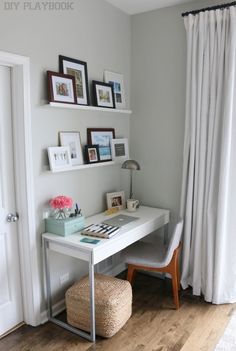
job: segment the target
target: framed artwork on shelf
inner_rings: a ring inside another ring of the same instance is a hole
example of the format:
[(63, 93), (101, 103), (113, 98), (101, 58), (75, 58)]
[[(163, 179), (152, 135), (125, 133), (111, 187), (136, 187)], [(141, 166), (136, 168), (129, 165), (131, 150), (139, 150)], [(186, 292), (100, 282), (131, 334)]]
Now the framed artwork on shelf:
[(61, 147), (48, 147), (48, 156), (49, 160), (50, 170), (54, 171), (57, 170), (61, 170), (66, 169), (72, 166), (72, 165), (69, 146)]
[(129, 152), (128, 139), (126, 138), (122, 138), (118, 139), (112, 139), (111, 142), (111, 146), (112, 160), (118, 163), (121, 163), (128, 159), (129, 159)]
[(87, 131), (87, 136), (88, 144), (93, 145), (98, 145), (100, 161), (104, 162), (107, 161), (111, 161), (112, 159), (110, 141), (115, 138), (115, 132), (114, 128), (88, 128)]
[(63, 146), (69, 146), (71, 159), (72, 165), (80, 165), (84, 163), (83, 158), (82, 148), (81, 143), (80, 133), (78, 132), (59, 132), (60, 145)]
[(75, 80), (73, 76), (68, 75), (50, 71), (47, 71), (48, 94), (49, 103), (50, 102), (56, 102), (72, 104), (76, 104), (75, 82)]
[(85, 158), (87, 163), (96, 163), (100, 162), (99, 151), (99, 145), (85, 145)]
[(117, 208), (120, 210), (125, 209), (126, 206), (125, 201), (125, 195), (124, 191), (120, 191), (120, 192), (107, 193), (106, 195), (107, 203), (107, 208), (109, 209), (113, 208)]
[(87, 64), (86, 62), (71, 58), (65, 56), (59, 55), (59, 68), (61, 73), (72, 75), (75, 79), (76, 95), (77, 100), (77, 104), (84, 105), (89, 105), (89, 96), (88, 81)]
[(114, 94), (112, 85), (110, 84), (105, 83), (97, 81), (92, 81), (92, 88), (95, 105), (99, 107), (111, 108), (115, 108)]
[(105, 82), (111, 84), (113, 87), (115, 102), (115, 104), (116, 108), (121, 109), (125, 109), (126, 104), (125, 103), (125, 97), (124, 82), (123, 75), (121, 74), (109, 71), (105, 71), (104, 74), (104, 78)]

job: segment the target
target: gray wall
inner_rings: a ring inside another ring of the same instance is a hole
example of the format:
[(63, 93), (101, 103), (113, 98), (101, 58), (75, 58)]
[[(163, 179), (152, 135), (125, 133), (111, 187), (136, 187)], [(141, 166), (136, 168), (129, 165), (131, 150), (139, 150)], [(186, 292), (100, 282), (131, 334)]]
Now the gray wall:
[(180, 13), (225, 2), (226, 1), (197, 1), (196, 2), (135, 15), (131, 17), (132, 28), (131, 83), (131, 102), (133, 113), (131, 120), (131, 152), (134, 158), (139, 161), (142, 169), (135, 174), (134, 181), (135, 196), (142, 200), (143, 204), (166, 208), (170, 209), (174, 217), (179, 214), (182, 168), (182, 154), (184, 135), (185, 113), (186, 59), (186, 38), (183, 20)]
[[(119, 166), (110, 166), (78, 171), (56, 174), (47, 173), (48, 165), (46, 147), (58, 145), (58, 131), (80, 131), (83, 144), (86, 144), (86, 127), (115, 127), (116, 137), (129, 137), (129, 116), (107, 112), (95, 112), (60, 109), (54, 109), (47, 106), (46, 70), (58, 71), (58, 54), (87, 61), (89, 79), (103, 80), (103, 73), (105, 69), (123, 73), (125, 80), (127, 108), (129, 105), (130, 61), (130, 17), (102, 0), (75, 0), (73, 11), (45, 11), (23, 10), (23, 1), (17, 11), (4, 10), (4, 0), (0, 4), (0, 50), (14, 53), (30, 57), (31, 67), (32, 139), (33, 145), (35, 199), (39, 262), (41, 268), (41, 235), (44, 231), (43, 210), (48, 204), (49, 199), (57, 195), (64, 194), (70, 196), (79, 203), (85, 216), (105, 210), (105, 192), (121, 190), (121, 171)], [(54, 286), (59, 286), (59, 276), (69, 271), (73, 281), (76, 271), (83, 275), (87, 268), (84, 264), (77, 270), (74, 261), (67, 258), (54, 256), (52, 261)]]

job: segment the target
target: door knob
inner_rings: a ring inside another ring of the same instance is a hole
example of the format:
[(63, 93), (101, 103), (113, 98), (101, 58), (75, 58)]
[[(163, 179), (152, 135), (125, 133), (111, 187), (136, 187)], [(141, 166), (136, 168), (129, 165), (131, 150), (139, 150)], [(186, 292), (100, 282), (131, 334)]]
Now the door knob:
[(19, 220), (19, 216), (17, 212), (16, 214), (9, 213), (7, 216), (6, 220), (8, 221), (6, 222), (17, 222)]

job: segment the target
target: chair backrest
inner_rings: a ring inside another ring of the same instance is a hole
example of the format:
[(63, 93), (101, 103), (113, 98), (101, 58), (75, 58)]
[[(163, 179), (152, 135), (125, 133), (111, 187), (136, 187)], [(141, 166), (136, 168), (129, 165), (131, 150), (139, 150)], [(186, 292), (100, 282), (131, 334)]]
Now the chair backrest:
[(169, 264), (171, 260), (175, 249), (179, 246), (182, 234), (183, 228), (183, 219), (178, 219), (178, 220), (174, 226), (174, 227), (170, 241), (168, 247), (165, 260), (167, 266)]

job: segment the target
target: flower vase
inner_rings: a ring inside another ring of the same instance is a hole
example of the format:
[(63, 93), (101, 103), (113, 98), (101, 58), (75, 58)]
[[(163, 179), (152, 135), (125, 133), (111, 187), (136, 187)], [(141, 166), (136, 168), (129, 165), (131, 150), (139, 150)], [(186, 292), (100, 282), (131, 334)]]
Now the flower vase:
[(65, 209), (56, 209), (53, 214), (53, 216), (54, 218), (59, 220), (61, 219), (65, 219), (69, 217), (69, 209), (67, 208), (63, 208)]

